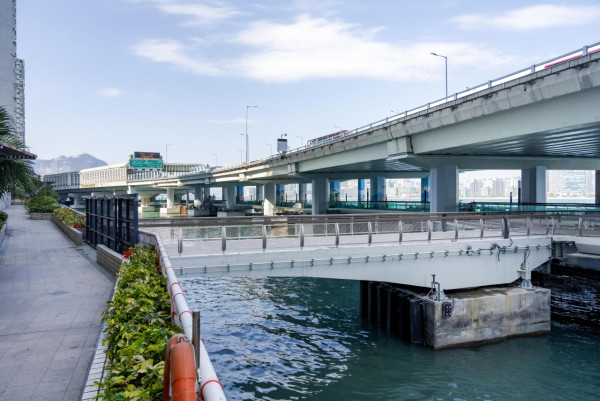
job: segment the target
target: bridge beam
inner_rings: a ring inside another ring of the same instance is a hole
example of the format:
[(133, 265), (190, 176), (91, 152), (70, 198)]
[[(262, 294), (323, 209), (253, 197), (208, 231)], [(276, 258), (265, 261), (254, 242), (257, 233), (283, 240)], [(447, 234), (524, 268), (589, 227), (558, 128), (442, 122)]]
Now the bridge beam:
[(546, 166), (537, 166), (529, 169), (524, 169), (521, 171), (522, 187), (522, 203), (546, 203), (547, 200), (546, 195)]
[(458, 185), (459, 183), (459, 174), (457, 166), (453, 165), (442, 166), (444, 167), (435, 168), (430, 170), (430, 210), (432, 213), (445, 212), (455, 212), (457, 208), (459, 197)]
[(329, 187), (327, 178), (319, 178), (312, 181), (312, 215), (326, 214), (328, 206), (328, 193)]

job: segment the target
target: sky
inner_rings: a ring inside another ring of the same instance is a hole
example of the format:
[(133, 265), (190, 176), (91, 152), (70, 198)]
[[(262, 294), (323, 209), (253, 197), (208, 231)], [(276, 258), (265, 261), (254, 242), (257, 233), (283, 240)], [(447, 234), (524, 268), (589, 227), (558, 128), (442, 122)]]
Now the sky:
[(32, 152), (42, 159), (88, 153), (111, 164), (125, 162), (134, 151), (159, 152), (171, 162), (188, 162), (227, 166), (237, 164), (245, 157), (245, 135), (247, 126), (250, 161), (266, 157), (276, 149), (276, 140), (286, 133), (290, 148), (299, 147), (309, 139), (344, 129), (350, 130), (444, 97), (445, 93), (445, 59), (429, 54), (434, 52), (448, 57), (448, 90), (451, 94), (600, 41), (600, 1), (533, 1), (275, 0), (222, 1), (180, 0), (17, 0), (17, 56), (25, 60), (26, 142)]

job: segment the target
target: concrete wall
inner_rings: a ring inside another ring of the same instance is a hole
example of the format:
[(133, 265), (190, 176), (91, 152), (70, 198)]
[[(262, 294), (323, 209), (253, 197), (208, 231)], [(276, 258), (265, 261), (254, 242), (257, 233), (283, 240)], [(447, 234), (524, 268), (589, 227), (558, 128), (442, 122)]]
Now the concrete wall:
[[(549, 333), (551, 320), (550, 313), (550, 290), (538, 287), (531, 289), (525, 289), (517, 287), (490, 287), (467, 291), (463, 291), (449, 295), (450, 299), (443, 301), (433, 301), (423, 296), (423, 304), (425, 331), (425, 344), (435, 349), (478, 344), (499, 341), (511, 337), (518, 336)], [(443, 302), (449, 302), (452, 306), (452, 312), (450, 317), (444, 317), (442, 311)]]
[(97, 263), (104, 268), (113, 275), (117, 275), (123, 262), (123, 256), (120, 254), (110, 249), (103, 245), (97, 245), (96, 249), (97, 257)]
[(56, 216), (52, 215), (52, 221), (78, 246), (83, 245), (83, 233), (79, 230), (71, 227), (66, 224), (62, 221), (57, 218)]
[(7, 222), (5, 222), (1, 230), (0, 228), (0, 247), (1, 247), (6, 236), (7, 228)]

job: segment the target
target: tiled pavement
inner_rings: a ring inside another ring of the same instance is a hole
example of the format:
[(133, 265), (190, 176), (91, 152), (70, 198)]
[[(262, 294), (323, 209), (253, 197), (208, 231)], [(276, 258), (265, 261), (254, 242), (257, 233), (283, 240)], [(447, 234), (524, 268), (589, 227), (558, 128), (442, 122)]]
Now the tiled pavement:
[(31, 221), (23, 206), (12, 206), (5, 211), (9, 214), (7, 236), (0, 249), (0, 401), (41, 400), (79, 400), (93, 354), (100, 328), (101, 313), (110, 297), (115, 280), (96, 263), (95, 250), (86, 245), (77, 248), (51, 221)]

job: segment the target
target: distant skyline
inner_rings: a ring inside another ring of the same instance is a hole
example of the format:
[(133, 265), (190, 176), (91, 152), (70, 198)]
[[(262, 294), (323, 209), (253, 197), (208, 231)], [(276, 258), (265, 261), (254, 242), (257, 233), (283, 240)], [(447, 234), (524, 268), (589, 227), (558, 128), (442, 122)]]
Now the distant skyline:
[(286, 132), (291, 148), (297, 148), (309, 139), (342, 129), (352, 129), (445, 96), (444, 60), (429, 53), (434, 52), (448, 57), (448, 92), (453, 93), (600, 40), (600, 4), (596, 1), (505, 1), (501, 2), (453, 1), (412, 2), (351, 0), (241, 1), (147, 0), (61, 1), (17, 0), (17, 56), (25, 60), (26, 137), (29, 148), (42, 159), (77, 155), (86, 152), (111, 164), (125, 162), (132, 151), (152, 151), (164, 153), (168, 143), (169, 161), (214, 164), (216, 153), (219, 165), (239, 164), (245, 152), (246, 105), (257, 105), (248, 112), (249, 153), (251, 161), (267, 156), (276, 146), (276, 139)]

